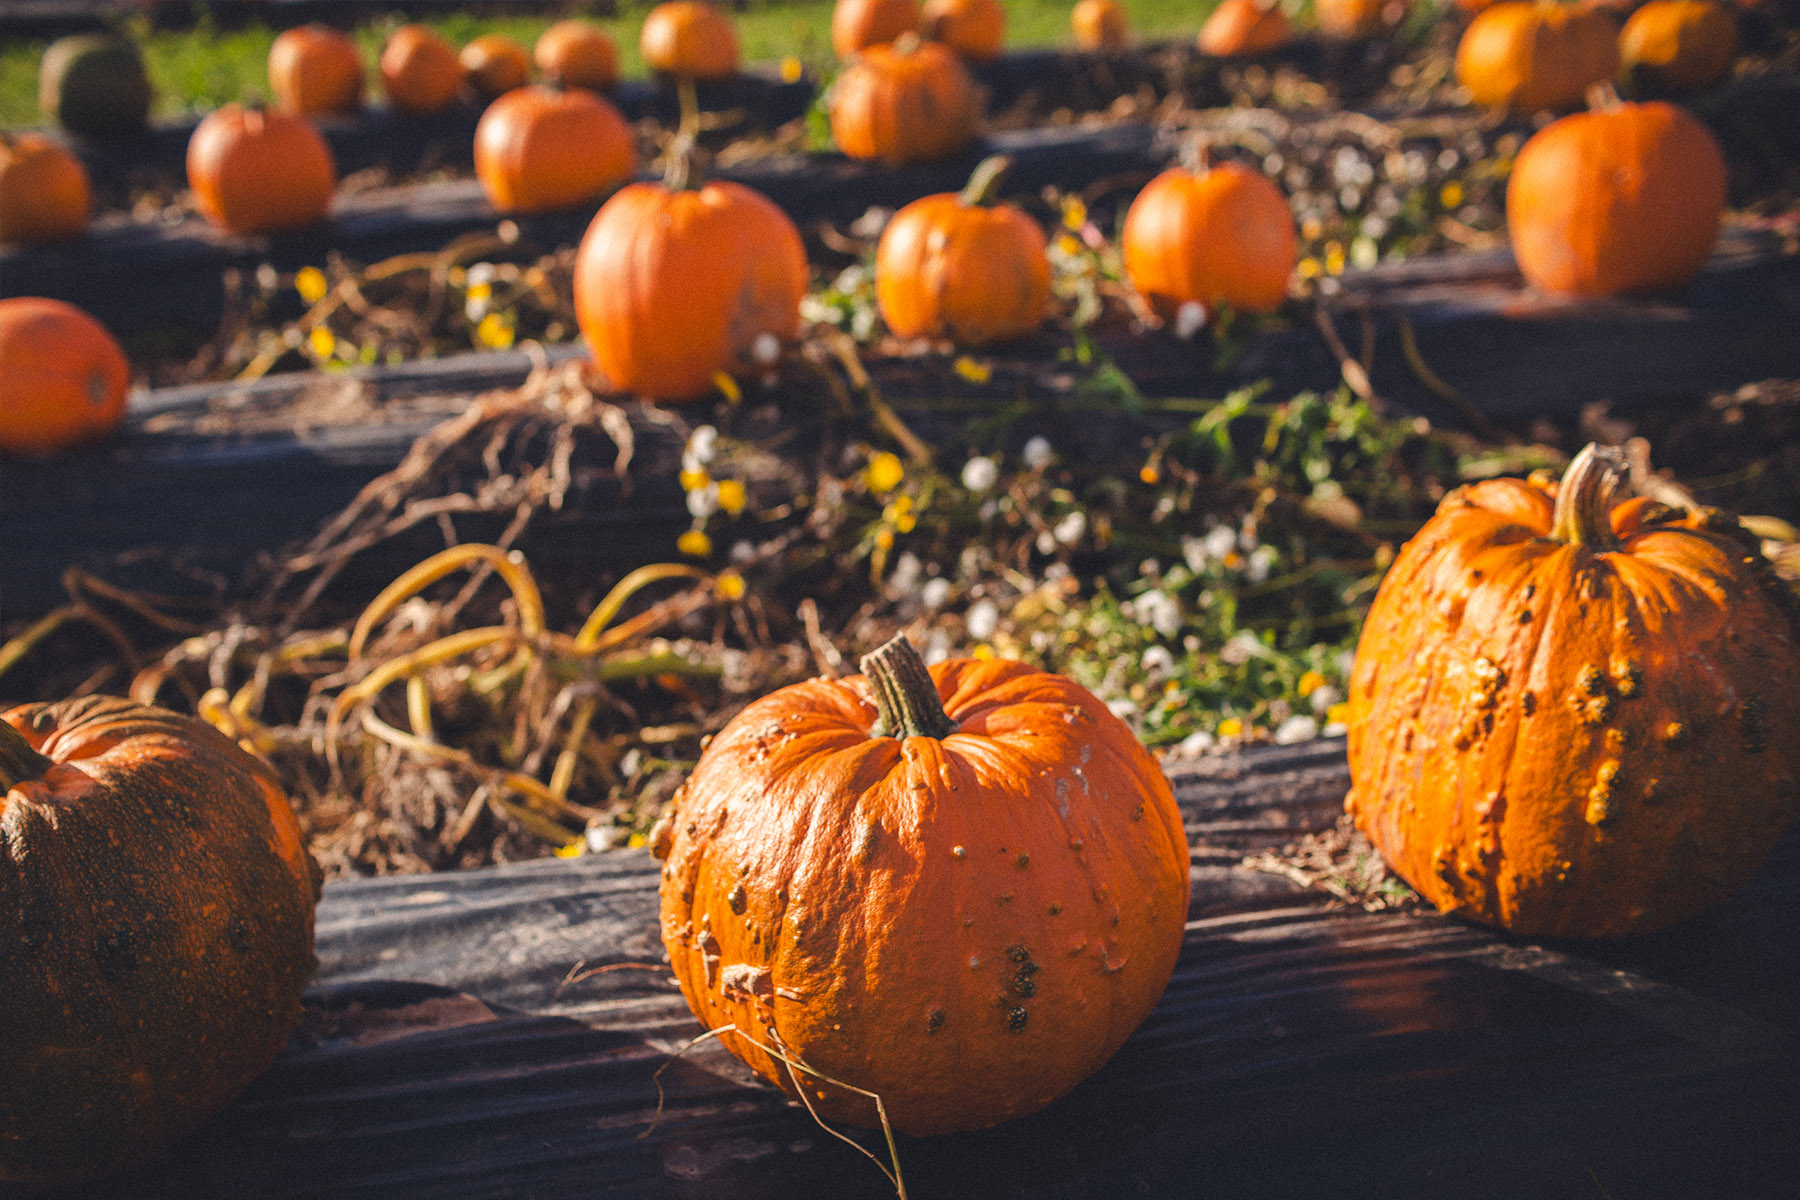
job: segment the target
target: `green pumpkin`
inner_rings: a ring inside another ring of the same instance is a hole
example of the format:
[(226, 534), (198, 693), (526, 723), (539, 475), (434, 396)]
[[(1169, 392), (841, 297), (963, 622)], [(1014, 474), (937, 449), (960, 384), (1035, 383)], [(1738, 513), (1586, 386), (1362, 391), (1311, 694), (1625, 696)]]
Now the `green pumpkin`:
[(53, 42), (45, 51), (39, 71), (39, 103), (45, 114), (73, 133), (94, 136), (129, 134), (145, 128), (152, 97), (151, 85), (137, 44), (125, 38), (105, 32), (70, 35)]

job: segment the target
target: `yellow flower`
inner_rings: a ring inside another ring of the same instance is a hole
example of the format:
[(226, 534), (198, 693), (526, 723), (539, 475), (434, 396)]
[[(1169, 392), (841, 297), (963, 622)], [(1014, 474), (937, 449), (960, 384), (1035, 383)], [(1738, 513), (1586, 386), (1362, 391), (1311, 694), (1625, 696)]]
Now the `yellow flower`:
[(712, 549), (712, 540), (703, 530), (691, 529), (680, 535), (677, 542), (677, 549), (683, 554), (697, 558), (710, 556)]
[(717, 497), (720, 508), (728, 514), (734, 516), (740, 514), (746, 506), (747, 496), (745, 485), (739, 480), (723, 480), (718, 483)]
[(1237, 718), (1233, 717), (1222, 720), (1217, 727), (1216, 732), (1217, 736), (1224, 738), (1237, 737), (1243, 735), (1244, 729), (1242, 721)]
[(1341, 275), (1345, 268), (1346, 262), (1346, 253), (1342, 244), (1334, 240), (1326, 243), (1325, 248), (1324, 264), (1327, 274), (1334, 276)]
[(984, 642), (974, 647), (971, 655), (978, 660), (991, 660), (995, 658), (996, 654), (993, 648)]
[(864, 478), (866, 486), (876, 494), (885, 494), (899, 485), (905, 476), (904, 467), (898, 456), (888, 451), (880, 451), (872, 455), (865, 469)]
[(711, 378), (712, 383), (729, 402), (735, 404), (741, 401), (742, 395), (741, 390), (734, 379), (724, 371), (715, 371)]
[(509, 349), (514, 343), (515, 335), (511, 322), (499, 313), (491, 312), (482, 318), (475, 330), (475, 338), (480, 344), (496, 350)]
[(1341, 701), (1328, 707), (1326, 714), (1327, 723), (1346, 723), (1349, 715), (1349, 704), (1345, 701)]
[(329, 328), (319, 324), (313, 328), (309, 335), (309, 342), (316, 355), (321, 358), (327, 358), (331, 356), (336, 346), (336, 337)]
[(466, 301), (483, 302), (491, 298), (492, 294), (491, 282), (481, 281), (469, 285), (465, 293)]
[(326, 295), (328, 288), (327, 280), (321, 269), (311, 266), (302, 267), (295, 275), (294, 285), (301, 298), (309, 305), (315, 304)]
[(916, 528), (917, 520), (916, 516), (909, 512), (897, 515), (894, 521), (894, 527), (896, 531), (902, 534), (910, 533)]
[(783, 81), (789, 83), (795, 83), (801, 79), (803, 72), (803, 64), (799, 58), (791, 55), (783, 58), (780, 64), (780, 76)]
[(1295, 690), (1301, 698), (1306, 698), (1327, 682), (1324, 676), (1317, 671), (1309, 670), (1300, 677)]
[(992, 368), (990, 364), (978, 361), (968, 356), (960, 356), (954, 361), (953, 368), (958, 375), (967, 381), (978, 384), (986, 384), (992, 377)]
[(1439, 198), (1442, 207), (1449, 209), (1458, 207), (1463, 203), (1465, 196), (1464, 189), (1460, 183), (1455, 181), (1451, 181), (1444, 184), (1440, 191)]
[(1300, 260), (1296, 267), (1296, 271), (1301, 278), (1310, 279), (1318, 277), (1322, 272), (1322, 267), (1319, 261), (1309, 256)]
[(1061, 221), (1064, 227), (1071, 231), (1079, 231), (1088, 221), (1088, 211), (1084, 201), (1078, 196), (1067, 196), (1062, 203)]
[(552, 851), (557, 858), (571, 858), (580, 856), (585, 852), (586, 846), (585, 839), (578, 838)]
[(682, 488), (686, 491), (695, 491), (703, 489), (711, 482), (709, 474), (704, 469), (685, 469), (680, 473), (679, 481)]
[(634, 849), (643, 848), (647, 843), (647, 837), (644, 833), (638, 832), (634, 832), (629, 837), (627, 841), (627, 847)]
[(727, 601), (736, 601), (743, 598), (747, 590), (746, 582), (741, 574), (734, 570), (727, 570), (717, 577), (714, 584), (714, 595), (720, 599)]

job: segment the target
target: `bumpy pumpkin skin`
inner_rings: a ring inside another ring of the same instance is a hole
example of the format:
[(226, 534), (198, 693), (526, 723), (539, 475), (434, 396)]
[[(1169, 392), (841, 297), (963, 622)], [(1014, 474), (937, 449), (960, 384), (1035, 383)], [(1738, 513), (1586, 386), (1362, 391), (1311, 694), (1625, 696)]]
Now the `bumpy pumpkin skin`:
[(92, 206), (91, 185), (85, 168), (72, 152), (39, 134), (25, 133), (14, 136), (0, 133), (0, 243), (35, 243), (69, 239), (81, 235), (87, 228)]
[(1718, 904), (1749, 877), (1800, 805), (1800, 656), (1789, 602), (1766, 579), (1759, 554), (1716, 511), (1676, 515), (1640, 499), (1597, 509), (1594, 522), (1607, 521), (1618, 545), (1569, 544), (1552, 535), (1554, 483), (1484, 481), (1455, 491), (1397, 558), (1372, 605), (1357, 652), (1349, 694), (1350, 811), (1396, 872), (1442, 910), (1529, 936), (1613, 937), (1652, 931)]
[(1036, 329), (1043, 320), (1051, 293), (1046, 237), (1036, 221), (1015, 206), (970, 204), (959, 194), (945, 193), (920, 198), (902, 207), (890, 220), (879, 239), (875, 263), (877, 305), (890, 330), (900, 337), (947, 336), (959, 344), (981, 345), (1020, 337)]
[[(880, 1094), (893, 1128), (913, 1136), (983, 1128), (1042, 1108), (1100, 1067), (1155, 1006), (1181, 948), (1187, 908), (1189, 854), (1178, 809), (1160, 770), (1123, 724), (1079, 684), (1014, 662), (962, 660), (931, 667), (929, 680), (958, 729), (943, 738), (877, 736), (868, 678), (814, 679), (754, 702), (713, 740), (683, 788), (656, 844), (664, 857), (661, 931), (680, 985), (695, 1014), (711, 1029), (728, 1024), (844, 1083)], [(825, 1120), (876, 1125), (874, 1104), (854, 1093), (804, 1075), (808, 1099)], [(796, 1081), (781, 1062), (736, 1033), (722, 1035), (732, 1052), (793, 1095)]]
[(473, 147), (474, 169), (487, 197), (497, 211), (545, 211), (593, 200), (628, 180), (636, 167), (636, 148), (629, 126), (615, 107), (595, 92), (577, 87), (562, 91), (528, 85), (507, 92), (491, 103), (476, 126)]
[(187, 176), (197, 207), (210, 222), (227, 232), (242, 235), (296, 228), (323, 219), (329, 211), (336, 184), (335, 164), (327, 142), (306, 118), (276, 110), (248, 108), (230, 102), (204, 117), (190, 137), (186, 158)]
[(19, 783), (0, 797), (0, 1008), (0, 1188), (56, 1186), (140, 1165), (203, 1123), (267, 1067), (299, 1021), (301, 993), (313, 969), (313, 915), (320, 882), (286, 799), (271, 773), (222, 735), (195, 719), (113, 698), (90, 698), (16, 708), (1, 717), (55, 764), (39, 779)]
[(1278, 187), (1266, 177), (1240, 164), (1228, 163), (1197, 171), (1174, 166), (1150, 181), (1132, 202), (1121, 230), (1122, 259), (1130, 281), (1165, 321), (1173, 319), (1183, 303), (1198, 302), (1211, 311), (1223, 302), (1243, 311), (1271, 311), (1282, 303), (1297, 256), (1298, 244), (1289, 207)]
[(61, 300), (38, 297), (0, 298), (0, 378), (6, 385), (0, 392), (0, 453), (39, 455), (58, 452), (107, 434), (119, 424), (125, 412), (131, 371), (123, 350), (106, 329), (86, 312)]
[(829, 103), (829, 121), (834, 140), (843, 154), (856, 159), (879, 159), (895, 166), (935, 161), (959, 154), (974, 141), (981, 114), (981, 100), (974, 81), (956, 53), (940, 43), (924, 42), (905, 34), (895, 44), (867, 46), (836, 80)]

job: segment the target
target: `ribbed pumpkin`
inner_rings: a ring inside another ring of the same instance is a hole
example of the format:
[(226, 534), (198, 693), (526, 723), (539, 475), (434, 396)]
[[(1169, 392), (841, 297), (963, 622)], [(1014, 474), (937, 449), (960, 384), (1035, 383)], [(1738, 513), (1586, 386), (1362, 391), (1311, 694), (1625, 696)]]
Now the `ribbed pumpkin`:
[(829, 121), (834, 140), (844, 155), (860, 159), (878, 159), (898, 165), (939, 160), (962, 152), (974, 142), (981, 113), (980, 93), (958, 55), (941, 43), (925, 42), (908, 33), (892, 44), (867, 46), (836, 80), (829, 103)]
[(725, 79), (736, 73), (740, 65), (740, 48), (734, 23), (728, 15), (706, 0), (664, 0), (647, 14), (640, 33), (640, 55), (652, 70), (672, 76), (701, 80)]
[(839, 57), (848, 58), (869, 45), (890, 43), (901, 35), (918, 29), (920, 12), (918, 0), (836, 0), (833, 10), (831, 26), (831, 40), (834, 51)]
[(284, 30), (273, 40), (268, 57), (269, 87), (278, 107), (298, 114), (343, 113), (355, 111), (361, 104), (365, 80), (365, 70), (356, 43), (341, 31), (317, 22)]
[(599, 368), (614, 387), (656, 400), (698, 399), (715, 387), (715, 376), (752, 358), (767, 338), (788, 339), (795, 334), (809, 277), (804, 245), (790, 218), (762, 193), (726, 180), (694, 185), (689, 181), (678, 163), (667, 181), (630, 183), (605, 202), (585, 233), (576, 255), (573, 285), (577, 322)]
[(545, 30), (534, 44), (533, 57), (538, 68), (549, 82), (599, 91), (610, 91), (618, 84), (620, 77), (619, 50), (613, 39), (603, 28), (584, 20), (573, 18), (554, 23)]
[(0, 717), (0, 991), (0, 1188), (54, 1186), (139, 1165), (202, 1124), (268, 1066), (298, 1023), (302, 991), (313, 970), (313, 916), (320, 880), (274, 774), (217, 731), (193, 718), (112, 698), (89, 698), (15, 708)]
[(924, 0), (920, 13), (919, 30), (924, 38), (947, 45), (971, 62), (986, 62), (997, 58), (1003, 52), (1005, 39), (1005, 11), (999, 0)]
[(489, 101), (529, 82), (531, 57), (524, 47), (510, 37), (491, 33), (475, 37), (458, 52), (458, 59), (464, 81), (479, 101)]
[(476, 126), (473, 150), (475, 172), (491, 204), (499, 211), (539, 211), (561, 208), (596, 199), (629, 179), (636, 168), (636, 145), (626, 120), (610, 102), (590, 90), (527, 86), (510, 90), (492, 102)]
[(328, 144), (306, 118), (275, 110), (252, 108), (230, 102), (203, 118), (190, 136), (186, 158), (187, 177), (197, 206), (210, 223), (239, 236), (305, 226), (326, 217), (336, 186), (335, 165)]
[(1291, 23), (1276, 0), (1223, 0), (1203, 23), (1196, 40), (1200, 52), (1217, 57), (1238, 57), (1265, 54), (1281, 47), (1292, 39), (1294, 30)]
[(144, 129), (154, 93), (136, 42), (111, 33), (81, 33), (57, 39), (45, 51), (39, 66), (39, 104), (44, 113), (68, 130), (85, 135), (105, 137), (137, 133)]
[(1712, 0), (1650, 0), (1628, 17), (1620, 33), (1620, 53), (1623, 75), (1638, 87), (1679, 94), (1696, 91), (1717, 83), (1729, 73), (1737, 50), (1737, 20), (1729, 8)]
[(93, 317), (65, 301), (38, 297), (0, 298), (0, 412), (0, 451), (18, 454), (50, 454), (101, 436), (115, 428), (124, 415), (131, 368), (117, 342)]
[(1727, 196), (1724, 156), (1708, 129), (1688, 112), (1661, 100), (1607, 107), (1558, 119), (1534, 135), (1520, 151), (1508, 181), (1506, 200), (1508, 229), (1518, 266), (1528, 282), (1546, 291), (1584, 295), (1609, 295), (1666, 291), (1684, 285), (1701, 270), (1716, 240)]
[(448, 41), (427, 26), (411, 24), (396, 28), (384, 44), (378, 63), (385, 93), (391, 106), (400, 112), (421, 115), (442, 111), (454, 103), (462, 86), (463, 74), (457, 51)]
[(1119, 0), (1079, 0), (1071, 9), (1070, 22), (1072, 37), (1077, 48), (1092, 52), (1107, 52), (1120, 50), (1127, 46), (1131, 37), (1129, 17)]
[(981, 163), (963, 192), (935, 194), (908, 203), (891, 217), (878, 242), (874, 272), (878, 307), (889, 329), (899, 337), (948, 337), (959, 344), (978, 345), (1020, 337), (1041, 325), (1051, 295), (1046, 237), (1037, 222), (1016, 206), (992, 202), (1008, 160), (997, 156)]
[[(710, 742), (652, 842), (663, 858), (662, 933), (678, 982), (695, 1015), (743, 1060), (791, 1094), (801, 1089), (823, 1120), (875, 1125), (873, 1102), (820, 1076), (880, 1095), (893, 1129), (916, 1136), (982, 1128), (1043, 1108), (1103, 1065), (1158, 1002), (1181, 948), (1189, 894), (1189, 854), (1180, 815), (1162, 771), (1120, 720), (1079, 684), (1013, 661), (955, 660), (930, 668), (901, 640), (864, 658), (862, 676), (797, 683), (752, 703)], [(819, 1073), (791, 1070), (771, 1049)]]
[(34, 243), (69, 239), (80, 235), (87, 227), (93, 204), (88, 174), (78, 158), (65, 147), (36, 133), (13, 135), (0, 133), (0, 243)]
[(1349, 696), (1350, 811), (1397, 872), (1442, 910), (1532, 936), (1612, 937), (1654, 930), (1718, 903), (1750, 876), (1800, 805), (1800, 655), (1793, 602), (1734, 519), (1714, 511), (1679, 512), (1640, 498), (1615, 502), (1624, 455), (1589, 447), (1560, 481), (1495, 479), (1457, 489), (1399, 555), (1377, 593), (1358, 645)]
[(1282, 303), (1297, 256), (1297, 240), (1287, 202), (1275, 184), (1251, 168), (1229, 162), (1214, 166), (1170, 167), (1145, 186), (1128, 209), (1121, 233), (1122, 261), (1131, 284), (1165, 320), (1172, 320), (1184, 304), (1199, 303), (1209, 313), (1223, 303), (1244, 311), (1270, 311)]
[(1547, 0), (1502, 0), (1477, 14), (1459, 40), (1455, 60), (1455, 73), (1476, 105), (1532, 112), (1541, 109), (1567, 109), (1578, 105), (1591, 85), (1614, 78), (1619, 64), (1617, 25), (1604, 10), (1586, 4), (1565, 4)]

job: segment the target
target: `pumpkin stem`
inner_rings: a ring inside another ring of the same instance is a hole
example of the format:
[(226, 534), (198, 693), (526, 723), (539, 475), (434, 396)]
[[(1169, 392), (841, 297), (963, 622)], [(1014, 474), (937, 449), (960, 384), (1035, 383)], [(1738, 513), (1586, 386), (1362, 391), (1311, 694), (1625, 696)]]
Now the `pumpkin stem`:
[(692, 77), (682, 76), (676, 79), (680, 116), (677, 128), (668, 150), (663, 183), (669, 191), (697, 190), (701, 185), (704, 172), (701, 163), (702, 152), (697, 140), (700, 129), (701, 115), (695, 82)]
[(901, 33), (891, 44), (891, 49), (896, 53), (902, 55), (910, 55), (916, 52), (921, 46), (924, 40), (916, 30), (908, 30)]
[(1211, 170), (1213, 163), (1213, 147), (1210, 139), (1204, 135), (1197, 136), (1183, 144), (1178, 153), (1178, 164), (1192, 174), (1203, 175)]
[(966, 206), (974, 207), (991, 205), (997, 198), (999, 181), (1011, 166), (1012, 160), (1008, 155), (993, 155), (982, 160), (973, 171), (969, 180), (959, 195), (959, 202)]
[(1627, 457), (1619, 447), (1604, 447), (1590, 443), (1573, 458), (1559, 485), (1553, 515), (1551, 537), (1566, 544), (1586, 546), (1598, 552), (1616, 549), (1619, 543), (1612, 530), (1611, 511), (1620, 494), (1628, 469)]
[(40, 778), (54, 765), (54, 761), (35, 750), (9, 722), (0, 719), (0, 797), (20, 783)]
[(1585, 98), (1590, 111), (1601, 112), (1615, 111), (1625, 106), (1613, 80), (1603, 80), (1591, 85), (1586, 91)]
[(957, 725), (946, 713), (926, 663), (903, 633), (861, 658), (860, 667), (873, 686), (879, 717), (873, 731), (874, 736), (943, 738), (956, 731)]

